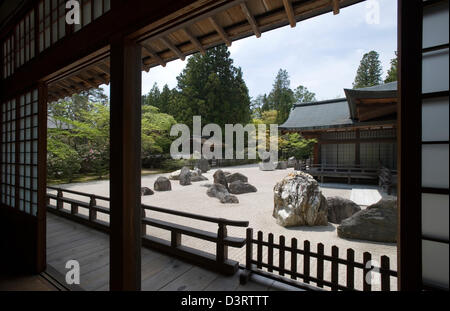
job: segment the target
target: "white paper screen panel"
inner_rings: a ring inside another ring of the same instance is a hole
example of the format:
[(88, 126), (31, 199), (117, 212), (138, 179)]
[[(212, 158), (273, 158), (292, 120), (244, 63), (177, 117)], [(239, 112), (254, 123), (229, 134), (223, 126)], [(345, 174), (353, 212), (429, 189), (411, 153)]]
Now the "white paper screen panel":
[(427, 99), (423, 101), (422, 116), (422, 140), (426, 142), (435, 141), (449, 141), (449, 97), (443, 97), (441, 98)]
[(449, 288), (449, 245), (447, 244), (424, 240), (422, 242), (422, 270), (423, 280), (424, 284), (435, 286), (444, 287)]
[(433, 188), (448, 189), (449, 185), (449, 146), (444, 144), (434, 144), (430, 145), (423, 145), (422, 150), (422, 186), (428, 188)]
[(423, 54), (423, 61), (422, 68), (423, 72), (422, 91), (424, 93), (428, 93), (444, 91), (448, 91), (449, 87), (449, 49), (440, 50), (426, 53)]
[(422, 234), (430, 238), (448, 240), (449, 238), (449, 195), (429, 194), (422, 194)]
[(423, 46), (424, 48), (436, 46), (449, 43), (449, 5), (447, 1), (446, 2), (433, 6), (425, 7), (424, 11), (423, 26)]

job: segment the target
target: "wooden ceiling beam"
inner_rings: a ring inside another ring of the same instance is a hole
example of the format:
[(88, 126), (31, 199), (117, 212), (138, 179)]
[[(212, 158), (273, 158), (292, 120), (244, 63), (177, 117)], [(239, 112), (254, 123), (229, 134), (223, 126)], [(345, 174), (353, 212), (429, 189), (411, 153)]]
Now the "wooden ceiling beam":
[(255, 35), (257, 38), (261, 37), (261, 32), (253, 15), (250, 11), (248, 7), (245, 2), (244, 2), (240, 4), (241, 9), (245, 15), (255, 34)]
[(149, 55), (157, 61), (162, 67), (166, 67), (166, 63), (151, 47), (146, 44), (142, 43), (141, 45)]
[(292, 28), (296, 27), (296, 23), (294, 11), (291, 0), (283, 0), (284, 9), (285, 9), (290, 25)]
[(332, 4), (333, 12), (334, 15), (336, 15), (340, 13), (340, 5), (339, 0), (331, 0)]
[(229, 47), (233, 44), (232, 43), (229, 37), (225, 31), (217, 22), (214, 17), (210, 16), (212, 17), (208, 17), (209, 22), (210, 22), (216, 31), (228, 47)]
[(206, 54), (206, 50), (205, 49), (198, 39), (192, 34), (188, 28), (183, 28), (183, 30), (186, 35), (189, 39), (199, 51), (202, 55), (204, 55)]
[(170, 40), (165, 38), (166, 37), (162, 37), (158, 39), (165, 45), (173, 52), (183, 61), (185, 60), (185, 56)]

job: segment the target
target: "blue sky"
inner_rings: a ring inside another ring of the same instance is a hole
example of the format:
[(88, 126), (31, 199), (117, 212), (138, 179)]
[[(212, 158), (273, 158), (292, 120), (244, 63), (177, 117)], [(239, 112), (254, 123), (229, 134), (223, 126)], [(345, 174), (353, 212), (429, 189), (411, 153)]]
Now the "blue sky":
[[(261, 38), (252, 37), (233, 42), (230, 50), (235, 66), (240, 66), (243, 71), (245, 80), (252, 98), (262, 94), (270, 92), (276, 74), (280, 68), (285, 69), (289, 72), (292, 89), (302, 84), (315, 93), (318, 100), (323, 100), (344, 96), (343, 88), (351, 88), (358, 67), (363, 54), (371, 50), (375, 50), (379, 53), (383, 68), (383, 79), (386, 74), (397, 47), (397, 0), (370, 0), (379, 3), (380, 12), (378, 24), (368, 23), (366, 17), (370, 13), (369, 2), (364, 2), (342, 9), (339, 15), (327, 14), (298, 23), (294, 29), (288, 26), (268, 32), (262, 34)], [(177, 60), (167, 64), (165, 68), (159, 66), (142, 75), (142, 93), (146, 95), (156, 81), (160, 88), (167, 83), (171, 88), (176, 87), (176, 78), (186, 65), (186, 61)]]

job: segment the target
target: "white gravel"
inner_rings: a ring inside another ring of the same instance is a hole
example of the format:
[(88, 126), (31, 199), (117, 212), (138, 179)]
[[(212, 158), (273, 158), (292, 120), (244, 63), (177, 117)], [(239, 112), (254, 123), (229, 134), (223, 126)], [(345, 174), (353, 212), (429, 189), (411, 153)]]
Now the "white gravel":
[[(325, 247), (325, 253), (331, 254), (331, 247), (335, 245), (340, 248), (340, 257), (345, 258), (347, 249), (352, 248), (355, 252), (355, 260), (362, 261), (363, 252), (370, 252), (373, 259), (379, 260), (380, 256), (385, 255), (390, 258), (392, 268), (396, 270), (397, 244), (381, 243), (342, 239), (337, 236), (335, 224), (322, 227), (306, 227), (284, 228), (278, 225), (272, 216), (273, 204), (273, 188), (276, 183), (292, 171), (293, 169), (261, 172), (255, 164), (238, 167), (223, 168), (224, 171), (239, 172), (247, 176), (250, 183), (258, 189), (257, 193), (238, 195), (240, 204), (221, 204), (218, 199), (207, 197), (204, 183), (212, 183), (214, 170), (204, 174), (210, 181), (195, 183), (190, 186), (180, 186), (178, 182), (172, 180), (172, 192), (156, 192), (154, 196), (142, 197), (142, 203), (155, 206), (198, 214), (235, 220), (248, 220), (255, 233), (260, 230), (264, 232), (265, 240), (269, 233), (273, 233), (277, 242), (279, 235), (284, 235), (289, 246), (291, 238), (296, 238), (300, 247), (306, 239), (311, 242), (311, 249), (315, 252), (317, 243), (323, 243)], [(340, 196), (349, 199), (354, 199), (358, 204), (369, 205), (379, 200), (382, 196), (375, 187), (364, 185), (324, 184), (320, 186), (325, 197)], [(85, 183), (62, 185), (62, 187), (96, 195), (109, 196), (109, 181), (98, 181)], [(204, 230), (217, 232), (217, 225), (175, 216), (168, 215), (152, 212), (151, 216)], [(183, 244), (213, 253), (215, 252), (214, 244), (197, 239), (183, 236)], [(245, 248), (239, 249), (230, 248), (229, 253), (230, 258), (245, 264)], [(147, 234), (169, 239), (170, 235), (168, 232), (148, 227)], [(142, 176), (142, 186), (153, 188), (153, 183), (159, 175)], [(229, 227), (228, 234), (233, 236), (245, 237), (245, 229)], [(361, 289), (363, 277), (361, 273), (355, 273), (355, 286)], [(345, 284), (346, 269), (341, 266), (340, 271), (340, 282)], [(330, 267), (325, 265), (325, 278), (329, 278), (330, 272)], [(311, 262), (311, 274), (315, 275), (315, 260)], [(290, 256), (286, 256), (286, 267), (290, 267)], [(395, 279), (392, 279), (392, 288), (396, 288)], [(303, 262), (300, 257), (299, 264)], [(298, 270), (302, 271), (300, 265)]]

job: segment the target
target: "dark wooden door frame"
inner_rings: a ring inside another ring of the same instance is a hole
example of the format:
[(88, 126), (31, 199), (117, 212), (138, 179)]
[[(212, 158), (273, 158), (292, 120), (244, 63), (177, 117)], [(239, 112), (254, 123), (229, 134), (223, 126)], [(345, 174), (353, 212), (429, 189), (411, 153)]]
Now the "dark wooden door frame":
[(422, 0), (398, 0), (398, 51), (399, 65), (398, 70), (399, 74), (398, 89), (398, 169), (399, 173), (398, 188), (398, 215), (399, 219), (398, 226), (398, 267), (399, 281), (398, 288), (402, 291), (417, 291), (422, 289), (422, 265), (421, 242), (421, 151), (421, 110), (422, 72)]

